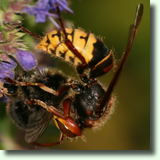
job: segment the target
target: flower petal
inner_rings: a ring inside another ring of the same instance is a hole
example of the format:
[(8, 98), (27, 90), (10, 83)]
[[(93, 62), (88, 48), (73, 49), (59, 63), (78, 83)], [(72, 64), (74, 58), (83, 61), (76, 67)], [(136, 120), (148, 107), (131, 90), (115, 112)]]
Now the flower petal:
[(33, 6), (28, 6), (22, 11), (29, 13), (31, 15), (35, 16), (35, 19), (37, 23), (44, 23), (46, 20), (46, 16), (43, 12), (42, 14), (41, 11), (48, 13), (50, 9), (49, 0), (40, 0)]
[(37, 65), (37, 61), (33, 55), (28, 51), (18, 50), (15, 54), (16, 58), (19, 63), (23, 68), (24, 70), (28, 71), (34, 69)]
[(68, 6), (67, 2), (65, 1), (67, 0), (40, 0), (33, 6), (28, 6), (25, 8), (24, 8), (23, 12), (26, 12), (30, 14), (31, 15), (35, 16), (35, 19), (37, 23), (42, 23), (46, 21), (47, 14), (49, 17), (53, 15), (55, 17), (57, 16), (48, 12), (51, 10), (57, 13), (57, 4), (59, 7), (60, 11), (68, 11), (72, 13), (74, 13)]
[(0, 68), (7, 69), (14, 69), (17, 65), (15, 61), (14, 60), (10, 58), (10, 62), (4, 61), (3, 60), (0, 64)]
[(57, 7), (56, 9), (57, 5), (58, 5), (61, 12), (64, 11), (68, 11), (72, 13), (73, 15), (74, 11), (73, 11), (69, 8), (67, 3), (66, 0), (50, 0), (51, 9), (54, 11), (57, 11)]
[(8, 77), (12, 79), (14, 78), (14, 71), (6, 69), (0, 69), (0, 79), (3, 83), (5, 81), (3, 79), (6, 77)]
[(39, 14), (41, 13), (35, 15), (35, 21), (38, 23), (42, 23), (46, 22), (46, 17), (48, 17), (44, 14)]

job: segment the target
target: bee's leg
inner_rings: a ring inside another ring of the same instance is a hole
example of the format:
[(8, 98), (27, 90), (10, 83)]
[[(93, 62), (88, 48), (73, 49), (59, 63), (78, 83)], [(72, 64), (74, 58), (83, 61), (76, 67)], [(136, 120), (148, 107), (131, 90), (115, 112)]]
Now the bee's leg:
[[(65, 116), (58, 111), (55, 107), (51, 106), (47, 106), (43, 101), (35, 99), (31, 100), (28, 100), (24, 103), (26, 103), (30, 105), (38, 105), (42, 107), (48, 111), (52, 113), (58, 117), (64, 119), (66, 119), (66, 116)], [(59, 142), (48, 143), (44, 143), (32, 142), (31, 143), (38, 146), (48, 147), (50, 146), (54, 146), (62, 143), (63, 141), (64, 134), (61, 132), (61, 134)]]
[(58, 111), (54, 106), (50, 106), (46, 105), (43, 101), (36, 99), (31, 99), (33, 100), (28, 100), (24, 103), (31, 105), (38, 105), (42, 107), (48, 111), (49, 112), (57, 116), (58, 117), (63, 118), (61, 119), (66, 119), (66, 116)]
[[(64, 114), (60, 113), (56, 108), (52, 106), (48, 106), (42, 101), (35, 99), (31, 100), (27, 100), (27, 104), (31, 104), (38, 105), (44, 108), (48, 111), (52, 113), (53, 113), (53, 117), (55, 121), (58, 128), (60, 129), (62, 137), (59, 142), (53, 143), (48, 143), (44, 145), (45, 144), (39, 144), (42, 146), (49, 146), (56, 145), (62, 143), (63, 139), (63, 134), (64, 132), (65, 136), (70, 137), (81, 136), (82, 132), (81, 128), (78, 125), (72, 117), (70, 117), (70, 109), (72, 101), (72, 98), (68, 98), (63, 101), (63, 108)], [(38, 145), (38, 143), (33, 142), (33, 143)]]
[(5, 77), (4, 79), (5, 81), (10, 83), (11, 84), (15, 84), (15, 86), (37, 86), (43, 90), (49, 93), (53, 94), (57, 96), (59, 96), (64, 93), (70, 89), (70, 86), (68, 85), (63, 85), (56, 91), (53, 89), (48, 87), (42, 83), (36, 83), (26, 82), (22, 82), (15, 80), (8, 78), (10, 77)]
[[(80, 136), (82, 131), (81, 130), (79, 126), (77, 124), (71, 116), (70, 118), (70, 111), (72, 100), (72, 98), (68, 98), (63, 101), (63, 108), (64, 114), (60, 113), (56, 108), (52, 106), (48, 106), (42, 101), (36, 99), (30, 100), (27, 101), (28, 104), (31, 104), (38, 105), (44, 108), (48, 111), (52, 113), (53, 113), (54, 116), (58, 122), (59, 122), (68, 128), (68, 130), (72, 132), (74, 135), (79, 136)], [(65, 129), (62, 126), (61, 130), (62, 132), (67, 134)]]
[(32, 142), (31, 143), (37, 146), (48, 147), (57, 145), (62, 143), (63, 141), (64, 134), (62, 133), (61, 133), (59, 142), (48, 143), (44, 143)]

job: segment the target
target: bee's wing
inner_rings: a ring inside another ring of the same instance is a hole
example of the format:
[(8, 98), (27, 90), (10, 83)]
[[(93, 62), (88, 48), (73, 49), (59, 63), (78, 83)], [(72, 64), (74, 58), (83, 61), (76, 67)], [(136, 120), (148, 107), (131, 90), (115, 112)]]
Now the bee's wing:
[(28, 123), (26, 128), (25, 131), (25, 140), (29, 143), (34, 142), (37, 138), (41, 136), (45, 130), (53, 115), (53, 114), (49, 112), (42, 108), (36, 112), (33, 112), (29, 117)]

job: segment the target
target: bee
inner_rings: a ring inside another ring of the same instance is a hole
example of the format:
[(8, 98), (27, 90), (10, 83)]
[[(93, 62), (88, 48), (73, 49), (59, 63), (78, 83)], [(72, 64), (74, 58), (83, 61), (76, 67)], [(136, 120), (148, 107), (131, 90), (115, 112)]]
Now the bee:
[[(100, 82), (98, 82), (95, 78), (104, 74), (110, 70), (113, 66), (113, 54), (104, 44), (101, 40), (92, 35), (79, 30), (68, 29), (64, 28), (60, 15), (59, 9), (57, 6), (57, 12), (59, 15), (59, 19), (62, 31), (54, 31), (46, 35), (37, 47), (57, 56), (63, 57), (66, 60), (73, 63), (73, 65), (77, 67), (77, 71), (84, 84), (71, 78), (65, 76), (57, 71), (56, 72), (52, 69), (46, 69), (40, 75), (36, 74), (30, 77), (20, 78), (21, 76), (17, 76), (18, 78), (12, 79), (7, 77), (3, 79), (11, 85), (18, 87), (18, 91), (17, 96), (12, 99), (7, 106), (7, 110), (9, 115), (15, 124), (25, 131), (25, 140), (30, 143), (33, 143), (40, 146), (53, 146), (63, 142), (63, 137), (71, 138), (83, 136), (83, 130), (86, 128), (97, 128), (108, 118), (111, 113), (114, 103), (114, 98), (112, 93), (118, 81), (127, 60), (141, 20), (143, 12), (143, 4), (137, 6), (135, 22), (132, 26), (130, 32), (130, 36), (126, 47), (107, 90), (103, 86)], [(40, 137), (46, 128), (49, 122), (53, 118), (56, 125), (59, 129), (61, 133), (59, 142), (47, 143), (41, 143), (35, 142), (38, 137)], [(91, 69), (89, 75), (83, 72), (87, 68)], [(61, 106), (62, 101), (62, 108)]]
[[(54, 69), (48, 68), (47, 68), (41, 72), (41, 74), (36, 73), (31, 76), (28, 75), (23, 73), (16, 73), (15, 79), (13, 80), (14, 79), (5, 78), (5, 79), (8, 83), (7, 82), (4, 86), (9, 89), (8, 90), (9, 94), (12, 95), (11, 99), (6, 108), (7, 108), (7, 112), (10, 117), (15, 124), (21, 129), (25, 131), (25, 139), (28, 143), (33, 142), (44, 132), (48, 124), (54, 115), (39, 105), (29, 104), (29, 100), (36, 99), (43, 101), (45, 104), (50, 106), (52, 105), (57, 109), (59, 109), (59, 104), (68, 93), (67, 90), (65, 93), (58, 96), (55, 95), (50, 93), (43, 90), (43, 86), (50, 87), (50, 88), (55, 90), (56, 91), (62, 86), (67, 83), (68, 78), (61, 73), (61, 72)], [(33, 84), (41, 84), (41, 87), (37, 86), (29, 86), (28, 83)], [(20, 83), (22, 85), (17, 87), (16, 82)]]

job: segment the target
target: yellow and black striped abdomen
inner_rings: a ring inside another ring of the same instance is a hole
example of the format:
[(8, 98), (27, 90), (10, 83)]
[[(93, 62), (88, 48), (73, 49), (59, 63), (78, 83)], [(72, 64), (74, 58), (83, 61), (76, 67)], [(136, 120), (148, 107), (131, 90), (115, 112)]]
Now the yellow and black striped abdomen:
[[(60, 32), (56, 30), (54, 30), (46, 35), (43, 39), (36, 47), (37, 48), (47, 52), (53, 55), (53, 56), (57, 56), (65, 59), (65, 60), (70, 62), (74, 64), (75, 65), (77, 65), (82, 63), (80, 59), (71, 51), (65, 43), (64, 36), (63, 32), (62, 31)], [(68, 38), (80, 53), (81, 53), (85, 45), (85, 41), (84, 39), (80, 40), (82, 39), (77, 40), (77, 39), (82, 33), (80, 32), (82, 32), (86, 35), (85, 36), (88, 34), (84, 32), (80, 30), (68, 29), (66, 29), (67, 36)]]
[[(84, 58), (89, 67), (94, 70), (98, 68), (104, 71), (105, 68), (112, 68), (113, 64), (113, 58), (112, 54), (102, 41), (92, 34), (87, 33), (79, 29), (70, 29), (66, 28), (67, 38), (71, 41), (73, 45), (79, 52)], [(64, 58), (65, 60), (70, 62), (74, 64), (76, 66), (82, 63), (80, 59), (71, 51), (65, 43), (64, 35), (62, 31), (60, 31), (54, 30), (46, 35), (43, 39), (37, 46), (36, 48), (42, 49), (42, 50), (47, 52), (53, 55)]]

